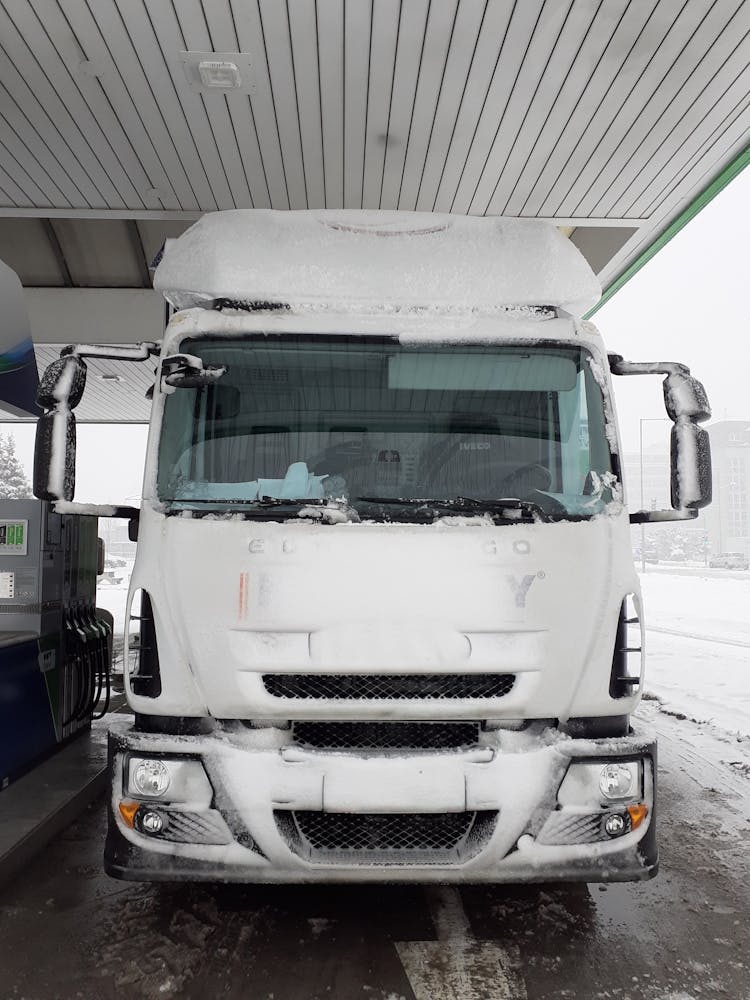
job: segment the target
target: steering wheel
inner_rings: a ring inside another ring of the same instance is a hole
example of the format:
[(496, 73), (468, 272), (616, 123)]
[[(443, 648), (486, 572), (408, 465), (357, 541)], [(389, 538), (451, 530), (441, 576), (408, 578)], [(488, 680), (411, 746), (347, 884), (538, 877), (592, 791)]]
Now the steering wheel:
[(547, 491), (552, 483), (552, 476), (549, 468), (537, 463), (530, 463), (519, 467), (505, 477), (500, 484), (501, 493), (508, 493), (508, 495), (523, 498), (533, 491)]

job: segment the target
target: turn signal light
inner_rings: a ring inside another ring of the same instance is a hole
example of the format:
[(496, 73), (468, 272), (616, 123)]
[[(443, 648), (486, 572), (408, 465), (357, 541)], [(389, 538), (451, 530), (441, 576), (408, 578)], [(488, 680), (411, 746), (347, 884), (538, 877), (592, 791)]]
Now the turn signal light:
[(648, 812), (648, 807), (644, 804), (633, 805), (627, 806), (627, 811), (631, 820), (631, 830), (636, 829), (643, 821), (646, 817)]
[(140, 804), (136, 802), (123, 801), (118, 804), (119, 811), (124, 821), (128, 827), (132, 829), (134, 828), (135, 816)]

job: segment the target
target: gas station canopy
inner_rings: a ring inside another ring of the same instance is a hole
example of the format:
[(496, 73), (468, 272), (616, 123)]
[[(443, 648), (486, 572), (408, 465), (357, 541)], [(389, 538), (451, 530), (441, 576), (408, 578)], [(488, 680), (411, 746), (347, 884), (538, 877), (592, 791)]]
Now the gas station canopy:
[[(561, 227), (609, 288), (743, 165), (750, 132), (750, 0), (689, 0), (683, 3), (610, 1), (412, 0), (108, 0), (91, 4), (70, 0), (0, 0), (0, 259), (16, 271), (25, 287), (38, 359), (43, 364), (61, 342), (158, 338), (164, 309), (150, 287), (149, 262), (165, 238), (177, 235), (204, 212), (230, 208), (379, 208), (547, 219)], [(146, 419), (148, 405), (139, 398), (110, 405), (108, 392), (78, 412), (81, 419)], [(110, 364), (98, 374), (133, 381), (133, 367)]]

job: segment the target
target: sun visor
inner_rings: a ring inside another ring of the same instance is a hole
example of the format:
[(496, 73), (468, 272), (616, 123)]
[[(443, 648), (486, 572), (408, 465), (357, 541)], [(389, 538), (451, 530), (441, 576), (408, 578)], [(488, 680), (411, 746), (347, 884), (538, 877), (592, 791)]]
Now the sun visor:
[(23, 289), (15, 271), (0, 261), (0, 293), (2, 304), (0, 315), (0, 408), (17, 416), (37, 416), (42, 412), (35, 401), (39, 380)]
[(168, 240), (153, 283), (177, 309), (198, 306), (220, 299), (249, 303), (259, 302), (336, 311), (357, 311), (419, 309), (486, 312), (515, 307), (554, 306), (579, 317), (597, 302), (602, 290), (581, 253), (553, 224), (531, 220), (394, 212), (240, 210), (207, 214), (176, 240)]

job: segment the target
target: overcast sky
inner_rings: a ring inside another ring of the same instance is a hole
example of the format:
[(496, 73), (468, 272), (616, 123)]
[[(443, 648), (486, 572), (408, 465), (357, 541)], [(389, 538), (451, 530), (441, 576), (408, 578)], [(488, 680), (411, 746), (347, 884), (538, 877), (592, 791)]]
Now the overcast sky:
[[(741, 174), (691, 222), (593, 317), (609, 349), (635, 361), (669, 360), (686, 363), (707, 388), (714, 419), (750, 419), (750, 295), (750, 263), (748, 221), (750, 217), (750, 169)], [(624, 451), (638, 451), (640, 418), (657, 418), (665, 416), (659, 376), (616, 378), (615, 389)], [(650, 422), (643, 425), (645, 446), (668, 433), (668, 426)]]
[[(749, 233), (746, 220), (750, 217), (750, 170), (745, 171), (594, 316), (609, 349), (637, 361), (667, 360), (684, 362), (706, 386), (716, 419), (750, 419), (750, 295)], [(147, 428), (111, 425), (101, 428), (80, 425), (77, 501), (122, 502), (140, 495)], [(615, 390), (625, 453), (638, 451), (641, 418), (646, 449), (667, 438), (669, 427), (657, 419), (665, 417), (659, 377), (616, 378)], [(33, 426), (13, 425), (18, 453), (31, 477), (33, 458)]]

